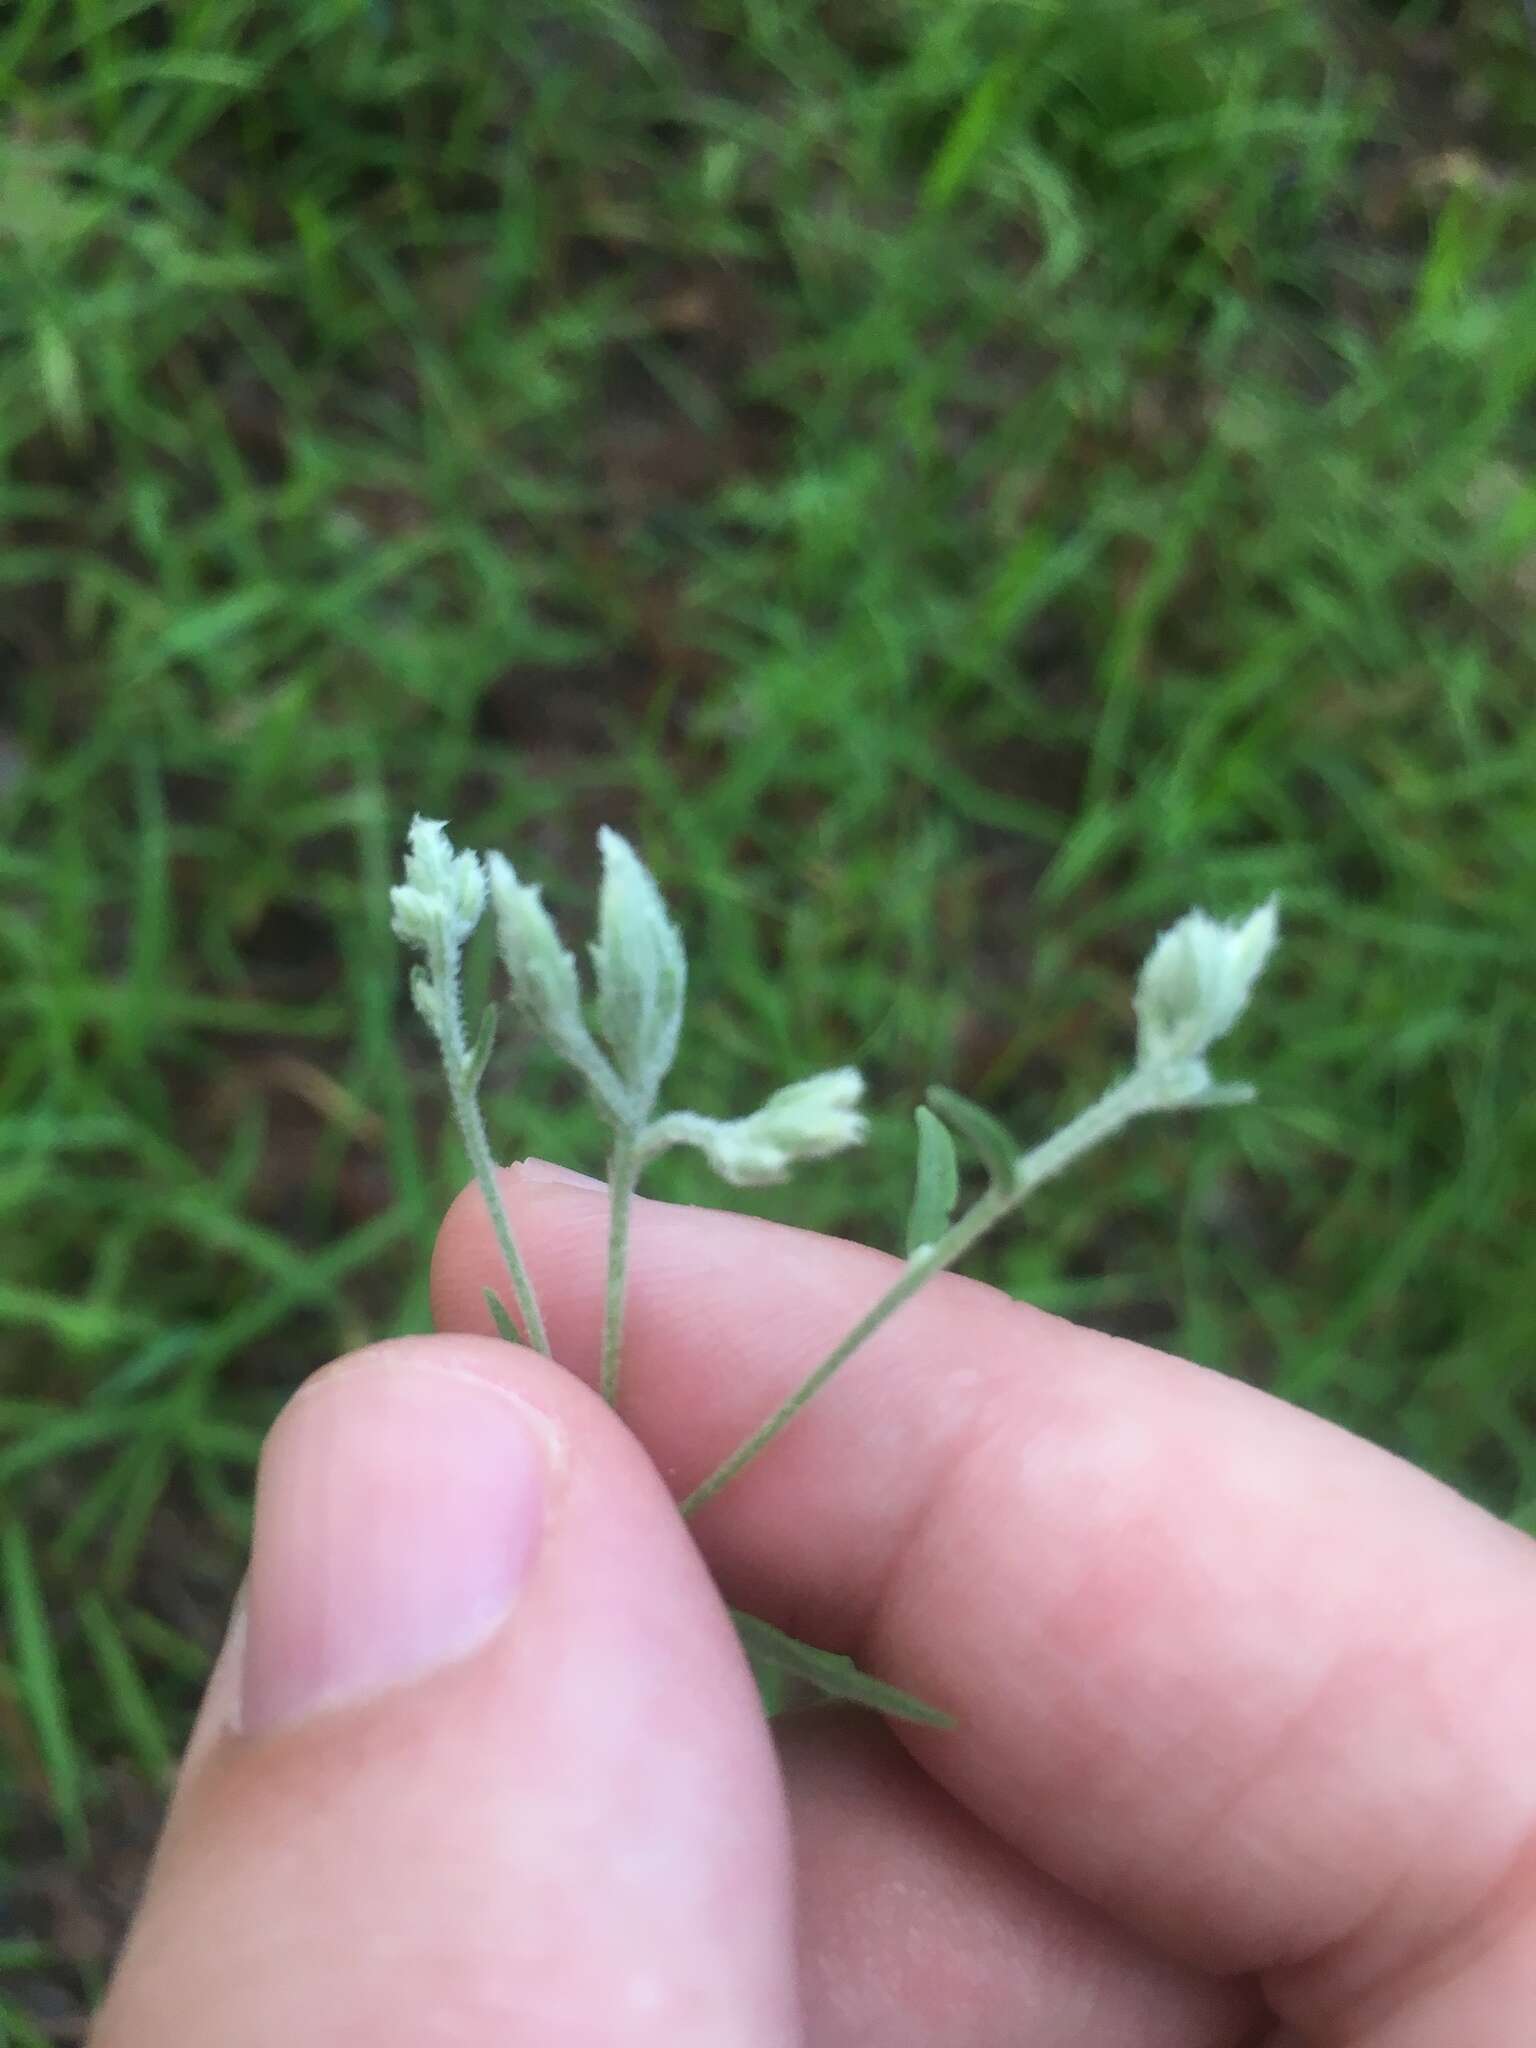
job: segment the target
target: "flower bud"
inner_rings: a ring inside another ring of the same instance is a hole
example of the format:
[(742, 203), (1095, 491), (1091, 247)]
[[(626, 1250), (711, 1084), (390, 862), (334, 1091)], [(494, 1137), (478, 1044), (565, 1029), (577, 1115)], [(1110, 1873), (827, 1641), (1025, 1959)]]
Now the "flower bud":
[(671, 920), (655, 880), (623, 836), (605, 827), (598, 833), (603, 866), (596, 941), (591, 950), (596, 982), (598, 1027), (612, 1054), (614, 1065), (632, 1095), (638, 1116), (647, 1114), (675, 1057), (682, 1023), (686, 986), (686, 958), (681, 936)]
[(489, 883), (501, 957), (509, 977), (515, 1000), (539, 1029), (557, 1044), (586, 1031), (581, 1018), (581, 993), (575, 959), (562, 944), (539, 887), (521, 882), (510, 862), (498, 852), (488, 855)]
[(553, 1050), (581, 1073), (604, 1112), (622, 1123), (630, 1112), (625, 1088), (589, 1033), (583, 1014), (580, 979), (575, 959), (563, 945), (537, 886), (523, 883), (504, 856), (494, 852), (486, 859), (500, 955), (509, 977), (515, 1002)]
[(1229, 1030), (1242, 1013), (1278, 937), (1278, 911), (1273, 898), (1243, 920), (1224, 923), (1194, 909), (1160, 937), (1141, 970), (1135, 1000), (1139, 1028), (1137, 1062), (1143, 1068), (1202, 1058), (1206, 1050)]
[(477, 855), (469, 851), (455, 854), (442, 823), (417, 816), (410, 827), (403, 883), (390, 890), (395, 935), (405, 943), (425, 949), (439, 940), (452, 948), (460, 948), (477, 926), (487, 900), (485, 876)]
[(781, 1182), (796, 1161), (828, 1156), (864, 1141), (868, 1122), (858, 1109), (865, 1088), (862, 1077), (856, 1069), (842, 1067), (778, 1089), (755, 1113), (744, 1118), (718, 1122), (701, 1120), (696, 1141), (717, 1173), (731, 1184), (746, 1186)]

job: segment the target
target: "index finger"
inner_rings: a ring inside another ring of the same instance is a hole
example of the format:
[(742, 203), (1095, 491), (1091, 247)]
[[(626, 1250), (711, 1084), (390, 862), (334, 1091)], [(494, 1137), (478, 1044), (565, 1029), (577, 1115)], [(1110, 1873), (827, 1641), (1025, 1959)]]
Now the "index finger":
[[(930, 1771), (1035, 1863), (1187, 1960), (1210, 1970), (1268, 1972), (1309, 2025), (1341, 1999), (1355, 2006), (1435, 1955), (1508, 1884), (1536, 1830), (1536, 1663), (1529, 1650), (1536, 1584), (1531, 1543), (1403, 1463), (1314, 1418), (1211, 1372), (1062, 1323), (967, 1280), (946, 1276), (899, 1313), (766, 1454), (697, 1518), (696, 1534), (730, 1597), (953, 1710), (953, 1733), (901, 1732)], [(864, 1248), (729, 1214), (639, 1202), (633, 1226), (624, 1413), (678, 1494), (688, 1491), (781, 1399), (890, 1281), (896, 1262)], [(590, 1377), (598, 1357), (606, 1203), (601, 1193), (513, 1168), (503, 1188), (544, 1303), (557, 1356)], [(495, 1247), (479, 1196), (467, 1192), (449, 1212), (434, 1259), (434, 1305), (444, 1328), (487, 1329), (481, 1289), (497, 1279)]]

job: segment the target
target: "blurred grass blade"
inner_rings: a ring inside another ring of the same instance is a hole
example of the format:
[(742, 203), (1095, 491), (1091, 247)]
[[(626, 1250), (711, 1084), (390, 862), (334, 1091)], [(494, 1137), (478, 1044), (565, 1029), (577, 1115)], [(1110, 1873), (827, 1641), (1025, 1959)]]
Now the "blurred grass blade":
[(925, 209), (939, 211), (951, 205), (965, 190), (1006, 115), (1007, 102), (1019, 73), (1018, 60), (1011, 57), (997, 59), (980, 79), (953, 122), (934, 157), (922, 182), (922, 202)]
[(35, 1735), (58, 1821), (71, 1854), (82, 1857), (88, 1845), (86, 1816), (84, 1761), (69, 1721), (58, 1653), (27, 1532), (14, 1517), (0, 1526), (0, 1572), (12, 1669), (19, 1698)]
[(157, 1786), (168, 1783), (174, 1768), (174, 1752), (154, 1701), (130, 1649), (101, 1596), (93, 1593), (82, 1599), (78, 1613), (101, 1678), (106, 1700), (113, 1712), (124, 1744), (148, 1779)]

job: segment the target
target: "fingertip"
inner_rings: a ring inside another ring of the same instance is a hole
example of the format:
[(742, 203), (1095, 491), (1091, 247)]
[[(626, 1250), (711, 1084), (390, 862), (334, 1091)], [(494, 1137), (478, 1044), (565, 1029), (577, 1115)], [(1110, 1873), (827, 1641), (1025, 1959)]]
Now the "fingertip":
[(256, 1737), (428, 1673), (479, 1646), (505, 1623), (536, 1563), (552, 1495), (566, 1464), (563, 1431), (519, 1394), (509, 1375), (438, 1356), (450, 1347), (405, 1346), (381, 1356), (348, 1361), (314, 1377), (288, 1406), (268, 1439), (259, 1475), (241, 1695), (240, 1731)]
[(282, 2038), (377, 2039), (436, 2034), (478, 2048), (548, 2026), (563, 2039), (705, 2044), (745, 2014), (741, 2040), (776, 2044), (791, 2035), (792, 1979), (783, 1796), (750, 1678), (709, 1577), (649, 1459), (605, 1406), (548, 1360), (496, 1339), (460, 1335), (395, 1339), (339, 1361), (306, 1383), (272, 1431), (260, 1476), (246, 1628), (232, 1630), (189, 1776), (97, 2036), (117, 2048), (174, 2048), (216, 2038), (234, 2048)]

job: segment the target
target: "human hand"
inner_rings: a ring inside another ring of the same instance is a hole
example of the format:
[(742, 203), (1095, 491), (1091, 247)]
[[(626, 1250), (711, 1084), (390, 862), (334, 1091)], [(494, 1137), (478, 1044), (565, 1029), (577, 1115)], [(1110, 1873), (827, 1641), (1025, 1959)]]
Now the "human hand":
[[(1536, 1548), (1407, 1465), (1231, 1380), (1065, 1324), (956, 1277), (936, 1281), (688, 1531), (670, 1505), (775, 1404), (887, 1277), (882, 1254), (741, 1218), (642, 1201), (635, 1212), (626, 1394), (632, 1437), (575, 1377), (482, 1334), (498, 1260), (479, 1198), (466, 1194), (443, 1226), (433, 1276), (439, 1336), (380, 1345), (317, 1376), (278, 1421), (263, 1461), (247, 1599), (212, 1680), (140, 1916), (94, 2038), (95, 2048), (385, 2048), (874, 2048), (1516, 2048), (1536, 2021)], [(947, 1733), (815, 1713), (767, 1731), (710, 1573), (730, 1599), (953, 1711)], [(599, 1351), (604, 1197), (533, 1167), (504, 1178), (561, 1361), (591, 1380)]]

